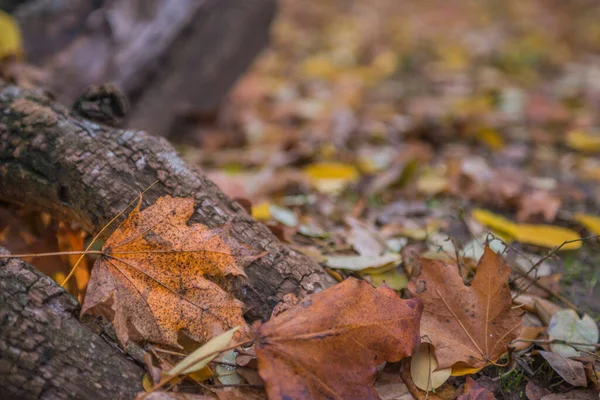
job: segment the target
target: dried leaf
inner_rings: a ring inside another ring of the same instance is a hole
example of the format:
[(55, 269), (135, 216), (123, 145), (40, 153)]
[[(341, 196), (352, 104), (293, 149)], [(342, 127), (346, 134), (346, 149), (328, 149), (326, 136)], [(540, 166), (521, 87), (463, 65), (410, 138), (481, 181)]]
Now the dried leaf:
[(362, 271), (371, 268), (379, 268), (384, 266), (393, 264), (396, 265), (401, 262), (402, 259), (400, 254), (394, 253), (387, 253), (377, 257), (355, 256), (327, 256), (326, 259), (325, 265), (331, 268), (342, 269), (354, 271)]
[(600, 135), (596, 135), (580, 130), (573, 130), (568, 133), (566, 137), (566, 144), (570, 147), (576, 150), (593, 153), (594, 152), (600, 152)]
[(579, 214), (575, 214), (574, 219), (585, 227), (589, 231), (595, 234), (600, 235), (600, 216), (583, 214), (577, 213)]
[(587, 383), (586, 376), (583, 364), (581, 362), (569, 359), (557, 354), (540, 350), (539, 352), (555, 371), (568, 383), (574, 386), (579, 386), (586, 387)]
[(346, 164), (329, 162), (308, 165), (304, 170), (306, 174), (310, 177), (312, 183), (318, 190), (324, 193), (334, 194), (342, 189), (348, 184), (357, 180), (359, 176), (357, 169), (354, 166)]
[(348, 236), (347, 241), (360, 256), (373, 257), (381, 256), (386, 249), (386, 244), (373, 228), (351, 217), (346, 217), (345, 222), (349, 225), (350, 229)]
[(545, 191), (538, 190), (521, 197), (519, 207), (517, 214), (517, 221), (522, 222), (528, 221), (534, 217), (541, 215), (545, 222), (553, 222), (562, 203), (561, 199), (557, 196)]
[(418, 388), (425, 391), (431, 391), (441, 386), (447, 381), (451, 374), (452, 368), (441, 369), (437, 370), (438, 362), (434, 352), (433, 346), (428, 343), (421, 343), (418, 352), (411, 357), (411, 363), (410, 370), (413, 381)]
[(478, 265), (475, 277), (470, 286), (465, 286), (456, 266), (441, 261), (422, 259), (421, 275), (408, 284), (409, 289), (415, 296), (423, 301), (424, 307), (421, 334), (428, 337), (434, 345), (440, 368), (447, 368), (458, 362), (463, 362), (467, 366), (479, 368), (497, 360), (506, 352), (508, 343), (518, 337), (521, 327), (521, 311), (512, 309), (511, 295), (508, 285), (509, 268), (501, 257), (496, 254), (487, 246)]
[(6, 58), (13, 57), (21, 57), (23, 54), (22, 41), (20, 29), (15, 19), (10, 15), (0, 9), (0, 61)]
[[(562, 245), (564, 242), (577, 240), (581, 238), (579, 234), (571, 229), (549, 225), (517, 224), (505, 218), (486, 210), (479, 209), (475, 209), (472, 213), (473, 218), (482, 224), (492, 229), (508, 235), (518, 241), (523, 243), (552, 248)], [(578, 241), (566, 244), (562, 248), (562, 250), (571, 250), (580, 248), (582, 243)]]
[(270, 399), (299, 398), (308, 399), (350, 398), (374, 399), (378, 396), (372, 385), (377, 365), (385, 361), (395, 362), (412, 354), (419, 342), (419, 322), (423, 306), (418, 299), (401, 300), (394, 291), (385, 287), (375, 289), (366, 282), (351, 278), (318, 294), (314, 294), (293, 308), (267, 322), (257, 330), (257, 352), (260, 376), (265, 380), (267, 393)]
[(598, 342), (600, 336), (598, 327), (596, 323), (590, 316), (586, 314), (580, 319), (576, 311), (569, 309), (563, 309), (554, 314), (548, 326), (548, 333), (551, 339), (561, 340), (566, 342), (581, 343), (588, 343), (593, 346), (570, 345), (558, 343), (552, 343), (550, 347), (554, 353), (558, 354), (564, 357), (575, 357), (582, 356), (582, 352), (594, 353), (595, 349), (594, 345)]
[(118, 338), (124, 347), (129, 339), (148, 341), (178, 347), (177, 339), (179, 331), (201, 343), (235, 326), (243, 326), (237, 335), (247, 329), (242, 314), (243, 304), (205, 276), (222, 277), (229, 275), (244, 275), (243, 267), (261, 255), (227, 237), (227, 226), (211, 230), (200, 224), (186, 225), (194, 210), (194, 199), (172, 198), (166, 195), (144, 210), (140, 211), (141, 202), (104, 244), (103, 253), (98, 259), (93, 268), (82, 313), (100, 314), (113, 321)]
[(493, 394), (493, 393), (479, 385), (479, 384), (470, 377), (468, 377), (464, 388), (463, 394), (458, 397), (458, 400), (497, 400)]
[(207, 366), (209, 362), (217, 356), (218, 352), (226, 348), (233, 337), (234, 333), (240, 328), (236, 327), (210, 340), (200, 348), (196, 350), (181, 361), (170, 370), (164, 372), (169, 375), (183, 375), (198, 371)]

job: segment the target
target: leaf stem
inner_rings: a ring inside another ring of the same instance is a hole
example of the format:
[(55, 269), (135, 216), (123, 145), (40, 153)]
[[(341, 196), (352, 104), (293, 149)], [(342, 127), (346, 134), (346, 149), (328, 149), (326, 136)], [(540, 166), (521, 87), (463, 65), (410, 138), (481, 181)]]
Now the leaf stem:
[(101, 251), (93, 251), (86, 250), (82, 251), (78, 251), (58, 252), (42, 253), (20, 254), (0, 255), (0, 258), (6, 259), (19, 258), (26, 258), (45, 257), (49, 256), (72, 255), (81, 255), (83, 256), (91, 254), (101, 255), (105, 253)]
[[(137, 199), (141, 202), (143, 193), (145, 193), (156, 184), (159, 180), (156, 180), (145, 189), (133, 200), (115, 216), (106, 224), (103, 227), (93, 238), (85, 249), (86, 253), (93, 245), (103, 232), (132, 205), (134, 204)], [(76, 269), (85, 256), (85, 253), (83, 253), (76, 262), (67, 276), (61, 284), (61, 287), (64, 287), (73, 275)]]

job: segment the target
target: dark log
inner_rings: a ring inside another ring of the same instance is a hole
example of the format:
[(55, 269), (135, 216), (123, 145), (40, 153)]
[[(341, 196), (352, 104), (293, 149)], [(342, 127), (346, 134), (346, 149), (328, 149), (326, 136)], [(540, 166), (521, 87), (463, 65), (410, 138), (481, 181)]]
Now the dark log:
[[(333, 283), (320, 266), (281, 242), (263, 225), (254, 221), (240, 205), (226, 196), (194, 167), (186, 164), (165, 139), (134, 130), (119, 130), (82, 119), (67, 108), (47, 98), (44, 94), (26, 90), (13, 85), (0, 84), (0, 200), (28, 208), (46, 211), (59, 218), (78, 222), (91, 233), (97, 232), (154, 181), (158, 181), (144, 196), (144, 207), (163, 195), (195, 198), (197, 209), (191, 220), (214, 228), (229, 221), (232, 225), (231, 233), (234, 238), (269, 252), (246, 268), (247, 278), (239, 278), (232, 283), (234, 294), (247, 305), (247, 320), (267, 319), (272, 309), (285, 294), (292, 292), (299, 297), (321, 290)], [(33, 377), (40, 367), (30, 360), (32, 370), (15, 370), (0, 382), (0, 393), (15, 389)], [(38, 312), (68, 296), (50, 280), (40, 281), (35, 274), (35, 282), (42, 282), (52, 302), (41, 300), (30, 304), (30, 313)], [(8, 326), (3, 321), (3, 335), (12, 339), (11, 348), (19, 348), (18, 342), (23, 341), (22, 349), (26, 347), (27, 337), (15, 330), (20, 324)], [(40, 324), (38, 334), (44, 337), (43, 341), (59, 341), (63, 330), (49, 321), (45, 334)], [(17, 293), (11, 288), (15, 280), (0, 278), (0, 282), (5, 288), (2, 293)], [(68, 355), (74, 365), (70, 371), (78, 375), (81, 359)], [(11, 261), (12, 277), (25, 264)], [(82, 329), (73, 317), (67, 328), (75, 330)], [(0, 314), (6, 322), (6, 301), (0, 304)], [(104, 398), (100, 396), (67, 396), (63, 398)], [(140, 380), (132, 379), (125, 391), (136, 385)], [(0, 264), (0, 271), (6, 275), (6, 268)], [(47, 382), (39, 384), (45, 392)], [(107, 237), (117, 224), (102, 236)], [(20, 287), (30, 288), (26, 281)]]
[(78, 118), (68, 109), (39, 94), (10, 85), (0, 86), (0, 199), (15, 204), (47, 211), (60, 218), (77, 221), (89, 232), (95, 233), (154, 181), (158, 181), (144, 197), (147, 206), (163, 195), (196, 198), (197, 209), (191, 220), (213, 227), (232, 221), (232, 237), (270, 253), (247, 267), (248, 280), (240, 278), (234, 285), (238, 296), (248, 306), (248, 319), (267, 318), (271, 310), (284, 294), (292, 292), (301, 297), (324, 288), (332, 281), (319, 265), (280, 242), (267, 227), (253, 220), (241, 206), (226, 196), (194, 167), (186, 164), (166, 140), (140, 131), (115, 129)]
[[(111, 344), (78, 320), (79, 306), (77, 300), (32, 266), (18, 259), (0, 259), (0, 399), (111, 399), (132, 398), (141, 390), (143, 368), (126, 357), (118, 347)], [(0, 254), (8, 254), (1, 247)]]

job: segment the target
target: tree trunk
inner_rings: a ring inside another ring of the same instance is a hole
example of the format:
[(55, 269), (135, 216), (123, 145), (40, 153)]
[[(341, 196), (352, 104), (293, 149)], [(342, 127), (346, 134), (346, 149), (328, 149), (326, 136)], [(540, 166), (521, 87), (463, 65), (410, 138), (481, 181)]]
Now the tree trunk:
[[(232, 221), (231, 235), (237, 240), (268, 251), (267, 255), (255, 261), (245, 269), (248, 278), (236, 278), (232, 283), (233, 293), (247, 305), (246, 317), (249, 321), (268, 318), (272, 309), (285, 294), (292, 292), (301, 298), (308, 294), (322, 290), (331, 284), (332, 280), (319, 265), (282, 243), (263, 225), (253, 220), (240, 205), (229, 198), (195, 168), (185, 163), (166, 140), (140, 131), (115, 129), (82, 119), (68, 109), (37, 93), (14, 86), (0, 84), (0, 199), (7, 202), (48, 212), (59, 218), (77, 221), (91, 233), (97, 232), (154, 181), (158, 181), (144, 196), (144, 206), (152, 203), (160, 196), (193, 197), (196, 201), (196, 211), (191, 220), (213, 227)], [(6, 388), (18, 385), (19, 379), (30, 379), (32, 374), (0, 384), (0, 394)], [(15, 341), (28, 340), (23, 334), (12, 337), (12, 333), (3, 331), (2, 340), (9, 336)], [(47, 340), (59, 333), (58, 329), (41, 334)], [(47, 280), (45, 286), (61, 293), (58, 287)], [(0, 315), (3, 315), (6, 305), (0, 305)], [(115, 228), (116, 224), (106, 232), (104, 238)], [(0, 348), (2, 360), (6, 350)], [(73, 371), (77, 373), (78, 364)]]
[[(109, 343), (78, 320), (79, 306), (78, 301), (33, 267), (18, 259), (0, 259), (0, 399), (108, 399), (132, 398), (142, 389), (141, 382), (144, 370), (137, 364), (126, 357), (118, 347)], [(0, 254), (8, 254), (1, 247)]]
[(236, 80), (248, 67), (254, 58), (267, 45), (271, 22), (275, 13), (276, 0), (68, 0), (31, 0), (20, 7), (14, 12), (22, 27), (28, 62), (42, 66), (47, 75), (43, 82), (61, 103), (69, 104), (90, 85), (114, 82), (134, 101), (129, 125), (137, 129), (151, 129), (151, 133), (167, 137), (176, 123), (181, 109), (189, 110), (214, 111)]

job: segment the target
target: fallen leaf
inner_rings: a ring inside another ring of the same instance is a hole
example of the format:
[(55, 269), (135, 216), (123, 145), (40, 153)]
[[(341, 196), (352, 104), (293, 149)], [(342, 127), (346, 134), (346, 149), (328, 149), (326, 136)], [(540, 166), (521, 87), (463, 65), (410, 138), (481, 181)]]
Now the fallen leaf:
[(397, 267), (380, 273), (373, 273), (369, 274), (372, 283), (376, 288), (384, 284), (388, 287), (394, 290), (400, 290), (406, 287), (408, 279), (405, 273), (399, 271)]
[(568, 392), (560, 393), (555, 393), (544, 396), (541, 400), (598, 400), (598, 393), (593, 390), (573, 390)]
[(542, 216), (545, 222), (553, 222), (555, 219), (562, 202), (559, 197), (546, 191), (538, 190), (533, 192), (523, 195), (520, 200), (516, 217), (518, 222), (526, 222), (537, 216)]
[[(510, 344), (511, 348), (515, 351), (519, 351), (524, 350), (529, 347), (533, 344), (530, 340), (534, 340), (538, 337), (541, 332), (545, 330), (545, 327), (523, 326), (520, 334), (516, 341)], [(526, 341), (519, 341), (524, 340)]]
[(543, 225), (518, 224), (516, 232), (515, 239), (522, 243), (551, 248), (563, 245), (564, 242), (572, 241), (561, 247), (561, 250), (574, 250), (581, 247), (581, 236), (576, 232), (570, 229), (556, 226)]
[(196, 350), (181, 361), (170, 370), (164, 372), (168, 375), (183, 375), (198, 371), (206, 366), (217, 356), (219, 352), (227, 347), (233, 337), (234, 333), (240, 328), (236, 327), (212, 339)]
[(270, 207), (270, 203), (268, 202), (264, 202), (259, 204), (255, 205), (252, 206), (252, 217), (257, 220), (262, 221), (269, 220), (271, 217)]
[(579, 214), (575, 214), (574, 219), (582, 225), (589, 231), (595, 234), (600, 235), (600, 216), (595, 215), (591, 215), (578, 213)]
[(124, 347), (130, 339), (148, 341), (178, 347), (177, 339), (179, 331), (201, 343), (235, 326), (243, 326), (235, 335), (242, 336), (247, 329), (242, 314), (243, 304), (205, 276), (222, 277), (229, 275), (244, 275), (243, 267), (262, 255), (236, 242), (227, 235), (228, 226), (211, 230), (200, 224), (186, 225), (194, 210), (194, 200), (167, 196), (140, 212), (141, 201), (105, 243), (102, 254), (97, 260), (93, 268), (82, 312), (102, 315), (109, 320), (113, 321), (117, 335)]
[(576, 240), (581, 239), (580, 235), (576, 232), (570, 229), (551, 225), (517, 224), (503, 217), (486, 210), (476, 209), (472, 213), (472, 217), (480, 223), (492, 229), (509, 236), (522, 243), (551, 248), (559, 246), (568, 241), (575, 241), (564, 245), (560, 250), (573, 250), (581, 247), (581, 242)]
[(576, 311), (569, 309), (563, 309), (554, 314), (548, 326), (548, 333), (551, 340), (561, 340), (566, 342), (581, 343), (588, 343), (592, 346), (570, 345), (553, 342), (550, 346), (553, 352), (564, 357), (574, 357), (583, 356), (582, 352), (592, 353), (596, 350), (594, 346), (598, 341), (600, 336), (598, 327), (596, 323), (590, 316), (586, 314), (580, 319)]
[(546, 359), (552, 368), (568, 383), (574, 386), (579, 386), (586, 387), (587, 383), (586, 376), (583, 364), (580, 362), (566, 358), (558, 354), (539, 350), (539, 354)]
[(525, 393), (528, 400), (539, 400), (546, 395), (550, 394), (550, 391), (537, 385), (534, 381), (530, 380), (527, 384), (525, 388)]
[(320, 191), (324, 193), (334, 194), (338, 192), (348, 184), (357, 180), (359, 176), (357, 169), (354, 166), (346, 164), (330, 162), (322, 162), (324, 163), (311, 164), (304, 169), (305, 172), (309, 177), (314, 186)]
[(419, 325), (422, 309), (421, 303), (418, 299), (401, 300), (393, 290), (383, 287), (375, 289), (366, 282), (350, 278), (339, 284), (307, 298), (295, 307), (265, 323), (257, 329), (257, 352), (260, 376), (265, 380), (267, 393), (271, 400), (288, 398), (321, 399), (339, 398), (374, 399), (378, 398), (373, 385), (377, 365), (385, 361), (395, 362), (412, 354), (420, 342)]
[(447, 381), (451, 374), (452, 368), (438, 369), (438, 362), (434, 352), (434, 348), (428, 343), (421, 343), (418, 351), (411, 358), (411, 364), (410, 368), (412, 380), (419, 389), (426, 391), (431, 391), (440, 387)]
[(348, 235), (347, 241), (359, 255), (369, 257), (377, 257), (384, 253), (386, 249), (386, 245), (382, 238), (377, 233), (374, 229), (366, 224), (351, 217), (346, 217), (345, 222), (350, 228)]
[(501, 257), (496, 254), (487, 246), (482, 257), (479, 261), (474, 278), (469, 287), (465, 285), (459, 273), (457, 266), (436, 260), (421, 259), (421, 275), (409, 283), (409, 289), (415, 296), (423, 301), (424, 312), (421, 324), (421, 334), (428, 337), (434, 345), (440, 368), (447, 368), (458, 362), (462, 362), (467, 366), (476, 368), (484, 366), (499, 359), (507, 350), (507, 343), (518, 337), (521, 327), (521, 310), (512, 309), (511, 294), (508, 285), (509, 268)]
[(0, 11), (0, 61), (10, 57), (22, 57), (23, 53), (22, 41), (20, 29), (16, 20), (9, 14), (1, 10)]
[(392, 264), (396, 265), (401, 262), (402, 259), (400, 254), (394, 253), (387, 253), (377, 257), (355, 256), (326, 256), (325, 265), (331, 268), (355, 271), (362, 271), (371, 268), (380, 268)]
[(407, 387), (403, 382), (399, 374), (395, 373), (381, 372), (378, 376), (375, 384), (375, 388), (381, 400), (414, 400)]
[(588, 152), (592, 153), (600, 151), (600, 135), (596, 135), (580, 130), (573, 130), (568, 133), (565, 140), (567, 145), (573, 149), (584, 152)]
[(463, 392), (456, 400), (494, 400), (496, 399), (493, 393), (479, 385), (479, 384), (470, 377), (467, 377), (467, 379)]

